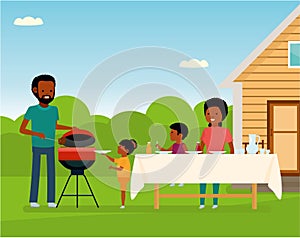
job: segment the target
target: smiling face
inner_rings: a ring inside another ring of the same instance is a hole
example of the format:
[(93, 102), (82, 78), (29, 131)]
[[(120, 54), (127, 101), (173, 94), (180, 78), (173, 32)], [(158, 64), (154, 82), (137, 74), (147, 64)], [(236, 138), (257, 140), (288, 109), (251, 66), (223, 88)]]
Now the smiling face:
[(51, 81), (41, 81), (38, 83), (38, 87), (34, 87), (32, 90), (34, 94), (41, 103), (48, 104), (52, 101), (53, 101), (55, 94), (55, 86), (53, 82)]
[(173, 141), (180, 142), (182, 139), (182, 134), (180, 134), (182, 133), (178, 134), (178, 131), (173, 129), (171, 129), (170, 134), (170, 139)]
[(222, 113), (220, 109), (218, 108), (220, 107), (209, 107), (206, 111), (205, 115), (206, 121), (212, 124), (212, 126), (218, 126), (219, 123), (222, 122)]

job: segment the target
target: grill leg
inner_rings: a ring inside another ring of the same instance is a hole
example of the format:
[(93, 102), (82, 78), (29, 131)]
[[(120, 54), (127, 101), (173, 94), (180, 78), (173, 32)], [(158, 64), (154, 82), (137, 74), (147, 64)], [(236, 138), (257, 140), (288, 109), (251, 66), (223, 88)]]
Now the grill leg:
[(76, 208), (78, 208), (78, 175), (76, 175)]
[(58, 207), (62, 197), (68, 184), (70, 179), (72, 175), (69, 175), (69, 176), (65, 185), (59, 199), (57, 204), (56, 209)]
[(99, 206), (95, 197), (92, 190), (90, 185), (88, 181), (86, 176), (83, 174), (84, 177), (88, 186), (91, 193), (95, 202), (97, 207), (99, 208)]

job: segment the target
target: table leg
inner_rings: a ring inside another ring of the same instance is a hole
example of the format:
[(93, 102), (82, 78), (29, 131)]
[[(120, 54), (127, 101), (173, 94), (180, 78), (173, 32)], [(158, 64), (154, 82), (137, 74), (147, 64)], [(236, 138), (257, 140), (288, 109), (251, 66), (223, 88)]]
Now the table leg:
[(154, 187), (154, 209), (159, 209), (159, 184), (155, 184)]
[(256, 210), (257, 208), (257, 184), (252, 184), (252, 209)]
[(78, 175), (76, 175), (76, 208), (78, 208), (78, 195), (79, 197), (78, 190)]

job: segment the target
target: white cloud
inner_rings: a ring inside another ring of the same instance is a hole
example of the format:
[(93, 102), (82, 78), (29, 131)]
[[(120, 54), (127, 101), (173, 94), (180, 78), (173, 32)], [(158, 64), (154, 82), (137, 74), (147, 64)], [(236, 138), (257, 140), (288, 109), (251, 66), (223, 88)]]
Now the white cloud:
[(209, 66), (208, 62), (205, 60), (201, 60), (201, 61), (197, 59), (192, 59), (188, 61), (184, 60), (181, 63), (180, 61), (179, 67), (184, 68), (205, 68)]
[(34, 18), (30, 16), (26, 16), (28, 17), (20, 18), (16, 18), (14, 21), (14, 25), (21, 26), (34, 26), (43, 25), (43, 20), (40, 18)]

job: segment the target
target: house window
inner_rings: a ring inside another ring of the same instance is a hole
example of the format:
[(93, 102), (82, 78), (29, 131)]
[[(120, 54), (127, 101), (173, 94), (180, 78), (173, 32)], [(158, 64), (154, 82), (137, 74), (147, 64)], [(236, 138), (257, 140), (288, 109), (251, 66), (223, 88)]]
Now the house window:
[(300, 68), (300, 41), (289, 41), (288, 44), (288, 68)]

